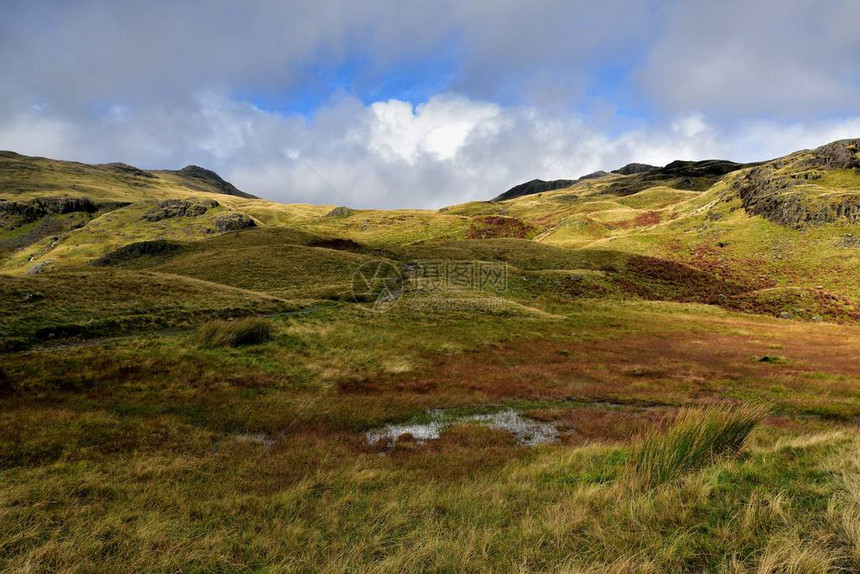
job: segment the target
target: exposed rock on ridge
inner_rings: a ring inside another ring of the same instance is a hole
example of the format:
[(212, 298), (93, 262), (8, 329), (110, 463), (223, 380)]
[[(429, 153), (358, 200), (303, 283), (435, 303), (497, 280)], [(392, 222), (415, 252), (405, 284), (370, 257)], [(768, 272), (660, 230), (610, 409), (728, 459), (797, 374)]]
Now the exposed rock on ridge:
[(809, 152), (799, 152), (754, 168), (733, 182), (732, 189), (738, 193), (743, 207), (749, 214), (758, 215), (782, 225), (822, 224), (843, 221), (853, 223), (860, 221), (860, 193), (820, 193), (815, 183), (824, 177), (824, 172), (832, 170), (853, 170), (860, 173), (860, 139), (836, 141)]

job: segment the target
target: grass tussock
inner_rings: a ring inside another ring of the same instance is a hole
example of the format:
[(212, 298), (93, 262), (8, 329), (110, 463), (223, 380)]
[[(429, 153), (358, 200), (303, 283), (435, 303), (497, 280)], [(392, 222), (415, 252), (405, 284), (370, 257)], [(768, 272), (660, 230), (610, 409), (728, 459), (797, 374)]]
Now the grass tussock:
[(752, 430), (769, 413), (766, 407), (755, 405), (743, 405), (730, 407), (684, 408), (677, 414), (668, 430), (654, 430), (645, 435), (633, 452), (631, 458), (631, 468), (634, 475), (648, 485), (657, 486), (673, 479), (685, 472), (704, 467), (720, 457), (737, 453)]
[(203, 346), (210, 347), (236, 347), (263, 343), (271, 340), (273, 329), (271, 320), (260, 318), (246, 318), (234, 321), (215, 320), (207, 322), (199, 327), (196, 334), (197, 341)]

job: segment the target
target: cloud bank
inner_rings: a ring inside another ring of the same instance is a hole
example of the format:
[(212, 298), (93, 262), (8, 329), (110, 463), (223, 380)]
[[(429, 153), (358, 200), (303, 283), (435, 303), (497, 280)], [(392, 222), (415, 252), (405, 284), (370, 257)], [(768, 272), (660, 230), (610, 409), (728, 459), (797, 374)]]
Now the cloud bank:
[(860, 59), (860, 3), (836, 0), (825, 6), (807, 1), (702, 3), (613, 0), (602, 2), (468, 2), (406, 3), (383, 0), (367, 3), (258, 2), (196, 1), (157, 4), (95, 1), (33, 3), (12, 1), (5, 7), (0, 38), (0, 147), (28, 154), (91, 162), (122, 161), (148, 168), (178, 168), (190, 162), (212, 168), (244, 190), (279, 201), (347, 204), (356, 207), (434, 207), (492, 196), (531, 178), (570, 178), (599, 169), (613, 169), (631, 161), (664, 164), (675, 159), (723, 158), (744, 161), (765, 159), (840, 138), (860, 136)]

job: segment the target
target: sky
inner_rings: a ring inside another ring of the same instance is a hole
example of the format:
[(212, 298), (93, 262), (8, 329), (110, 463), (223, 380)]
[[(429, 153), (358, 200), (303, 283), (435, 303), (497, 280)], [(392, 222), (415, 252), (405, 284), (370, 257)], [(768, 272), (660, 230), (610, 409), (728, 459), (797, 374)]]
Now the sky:
[(633, 161), (661, 165), (677, 159), (763, 160), (860, 134), (860, 0), (724, 0), (717, 2), (642, 0), (561, 1), (465, 0), (314, 0), (32, 1), (4, 0), (0, 35), (0, 150), (92, 163), (123, 162), (149, 169), (176, 169), (191, 163), (212, 169), (245, 191), (276, 201), (344, 205), (356, 208), (433, 208), (492, 197), (526, 180), (572, 178), (600, 169), (611, 170)]

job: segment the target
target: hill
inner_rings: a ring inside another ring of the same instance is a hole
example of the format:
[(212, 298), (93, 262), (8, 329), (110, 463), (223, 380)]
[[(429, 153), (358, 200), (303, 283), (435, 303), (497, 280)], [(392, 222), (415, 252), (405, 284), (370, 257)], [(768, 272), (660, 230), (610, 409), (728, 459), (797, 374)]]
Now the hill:
[(857, 572), (858, 460), (860, 301), (860, 140), (846, 140), (758, 164), (706, 161), (629, 167), (503, 200), (473, 202), (432, 210), (361, 210), (340, 206), (286, 205), (238, 195), (228, 183), (201, 169), (145, 172), (116, 164), (93, 166), (4, 154), (7, 170), (0, 193), (0, 432), (0, 570), (229, 571), (511, 571), (656, 572)]
[(502, 201), (512, 199), (526, 195), (530, 195), (565, 188), (570, 186), (579, 180), (559, 180), (547, 181), (536, 179), (515, 186), (496, 197), (492, 201)]
[[(613, 195), (627, 195), (652, 187), (663, 185), (679, 189), (692, 189), (700, 191), (706, 189), (720, 177), (726, 174), (752, 165), (745, 165), (723, 160), (685, 161), (678, 160), (661, 167), (638, 163), (631, 163), (612, 171), (611, 174), (630, 176), (622, 179), (616, 179), (604, 192)], [(570, 187), (579, 182), (610, 176), (609, 172), (600, 170), (573, 180), (564, 179), (551, 181), (537, 179), (515, 186), (491, 200), (495, 202), (515, 199), (521, 197)]]
[(21, 155), (10, 151), (0, 151), (0, 200), (17, 202), (47, 197), (87, 198), (96, 203), (119, 203), (153, 199), (166, 199), (190, 192), (202, 192), (251, 198), (255, 196), (241, 191), (214, 172), (193, 165), (177, 170), (143, 170), (124, 163), (113, 163), (96, 165)]

